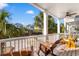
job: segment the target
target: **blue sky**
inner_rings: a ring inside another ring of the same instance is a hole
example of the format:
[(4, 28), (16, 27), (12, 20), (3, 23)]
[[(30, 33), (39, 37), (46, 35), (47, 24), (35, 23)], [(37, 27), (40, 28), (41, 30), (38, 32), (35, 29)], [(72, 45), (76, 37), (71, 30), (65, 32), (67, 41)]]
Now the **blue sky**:
[(10, 12), (11, 16), (11, 20), (8, 21), (11, 23), (20, 23), (24, 25), (33, 24), (34, 22), (34, 17), (40, 13), (41, 11), (29, 4), (25, 3), (11, 3), (7, 4), (8, 5), (4, 8), (9, 12)]
[[(34, 17), (40, 13), (41, 11), (38, 9), (34, 7), (30, 4), (26, 3), (11, 3), (7, 4), (0, 4), (0, 9), (5, 8), (11, 15), (11, 19), (8, 21), (11, 23), (15, 23), (13, 24), (18, 23), (20, 23), (26, 26), (26, 25), (31, 24), (35, 23), (34, 22)], [(62, 22), (64, 21), (59, 21)], [(56, 20), (55, 21), (56, 23)]]

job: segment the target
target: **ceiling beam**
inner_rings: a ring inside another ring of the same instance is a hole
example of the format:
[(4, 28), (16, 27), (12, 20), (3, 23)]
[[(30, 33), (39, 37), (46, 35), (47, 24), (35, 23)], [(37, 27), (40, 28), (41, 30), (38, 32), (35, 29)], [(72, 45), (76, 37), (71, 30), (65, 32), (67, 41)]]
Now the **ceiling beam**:
[(58, 17), (52, 14), (54, 13), (52, 13), (46, 9), (45, 9), (36, 3), (30, 3), (31, 5), (37, 8), (43, 12), (45, 12), (53, 17)]
[(43, 12), (47, 11), (46, 10), (36, 3), (30, 3), (31, 5), (37, 8)]

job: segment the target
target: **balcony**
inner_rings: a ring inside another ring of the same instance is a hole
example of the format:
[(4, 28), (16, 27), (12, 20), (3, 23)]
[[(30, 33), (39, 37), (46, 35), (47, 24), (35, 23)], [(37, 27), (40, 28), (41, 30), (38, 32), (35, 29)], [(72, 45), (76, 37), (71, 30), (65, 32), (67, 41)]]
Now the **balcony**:
[[(0, 55), (6, 55), (8, 53), (22, 51), (20, 50), (25, 51), (25, 50), (28, 51), (32, 51), (34, 53), (31, 55), (37, 55), (38, 49), (39, 51), (39, 46), (41, 42), (45, 42), (46, 40), (45, 41), (46, 36), (42, 35), (38, 35), (36, 36), (32, 36), (20, 37), (14, 38), (4, 39), (0, 40), (0, 48), (1, 46), (0, 51)], [(56, 40), (57, 38), (57, 34), (53, 34), (55, 35), (48, 35), (49, 41), (53, 41), (52, 42)]]
[[(49, 53), (46, 55), (47, 54), (45, 54), (46, 49), (48, 50), (50, 50), (49, 48), (45, 48), (47, 49), (44, 48), (48, 45), (45, 46), (44, 44), (44, 46), (40, 43), (43, 43), (48, 42), (53, 43), (59, 39), (62, 35), (64, 35), (63, 33), (59, 34), (48, 34), (48, 40), (46, 40), (46, 36), (42, 35), (33, 36), (19, 37), (14, 38), (4, 39), (0, 40), (0, 48), (1, 46), (0, 51), (0, 55), (5, 56), (43, 56), (43, 55), (47, 56), (47, 55), (54, 56), (55, 55), (51, 54), (51, 52), (49, 51), (50, 53)], [(64, 56), (63, 55), (67, 56), (71, 55), (69, 56), (76, 55), (76, 56), (79, 55), (78, 50), (79, 52), (79, 48), (77, 48), (75, 49), (67, 50), (65, 53), (61, 52), (60, 54), (54, 49), (55, 50), (52, 49), (55, 54), (56, 52), (55, 56), (57, 54), (59, 56), (60, 55)], [(40, 49), (40, 44), (42, 48), (45, 49), (45, 50), (41, 51), (43, 50), (39, 51)], [(48, 46), (49, 47), (50, 47), (49, 43)], [(65, 34), (65, 36), (66, 35), (68, 34)]]

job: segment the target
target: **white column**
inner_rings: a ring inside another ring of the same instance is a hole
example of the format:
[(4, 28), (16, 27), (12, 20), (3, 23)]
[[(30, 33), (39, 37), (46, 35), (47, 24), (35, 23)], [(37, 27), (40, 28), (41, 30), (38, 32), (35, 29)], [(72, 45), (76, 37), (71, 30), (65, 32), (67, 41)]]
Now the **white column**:
[(64, 33), (67, 33), (68, 31), (69, 26), (68, 26), (67, 22), (69, 21), (67, 17), (65, 17), (64, 20)]
[(60, 21), (57, 17), (57, 31), (58, 35), (57, 36), (57, 40), (59, 40), (60, 34)]
[(66, 24), (67, 28), (66, 26), (67, 32), (69, 32), (69, 28), (70, 26)]
[(48, 33), (48, 20), (47, 15), (44, 11), (43, 13), (44, 17), (44, 24), (43, 28), (44, 26), (43, 31), (43, 35), (47, 35)]
[(61, 20), (57, 19), (57, 33), (60, 33), (60, 21)]
[(66, 33), (67, 27), (65, 20), (65, 17), (64, 19), (64, 33)]

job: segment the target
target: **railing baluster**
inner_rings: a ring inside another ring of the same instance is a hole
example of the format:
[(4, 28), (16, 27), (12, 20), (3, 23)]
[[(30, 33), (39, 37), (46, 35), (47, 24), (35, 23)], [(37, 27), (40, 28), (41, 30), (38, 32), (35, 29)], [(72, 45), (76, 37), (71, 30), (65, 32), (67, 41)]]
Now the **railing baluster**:
[(27, 40), (27, 50), (28, 48), (28, 38)]
[(34, 48), (35, 46), (36, 39), (34, 37)]
[(34, 37), (33, 39), (33, 43), (32, 41), (34, 47)]
[(11, 40), (10, 43), (10, 49), (12, 47), (11, 44)]
[(19, 52), (19, 47), (20, 43), (19, 45), (19, 39), (18, 42), (18, 50)]
[(22, 50), (24, 47), (24, 39), (22, 39)]
[(37, 42), (37, 37), (35, 37), (36, 42), (35, 40), (36, 49), (38, 49), (37, 44), (38, 43), (40, 42), (38, 40)]
[(26, 39), (24, 39), (24, 47), (26, 50)]
[(34, 36), (34, 48), (35, 52), (37, 48), (36, 46), (37, 46), (36, 42), (36, 38)]
[(35, 48), (37, 49), (37, 47), (36, 44), (37, 46), (36, 41), (36, 37), (34, 37), (35, 42), (34, 43)]
[(29, 45), (30, 48), (31, 44), (31, 40), (33, 39), (29, 38), (31, 39), (27, 41), (29, 41), (28, 45)]
[(4, 51), (2, 52), (6, 52), (6, 42), (4, 42)]
[(14, 40), (14, 45), (16, 51), (16, 40)]
[(30, 46), (32, 46), (32, 37), (31, 40), (29, 38), (30, 42)]
[(33, 37), (31, 40), (31, 47), (33, 44)]
[(24, 38), (23, 41), (23, 50), (25, 48), (24, 43)]
[(23, 38), (21, 41), (21, 49), (23, 49)]
[(31, 45), (31, 39), (32, 38), (28, 39), (28, 46), (29, 44), (28, 50)]
[(26, 50), (27, 48), (27, 42), (28, 44), (27, 40), (29, 39), (26, 39)]
[(32, 46), (34, 46), (34, 37), (32, 40)]

